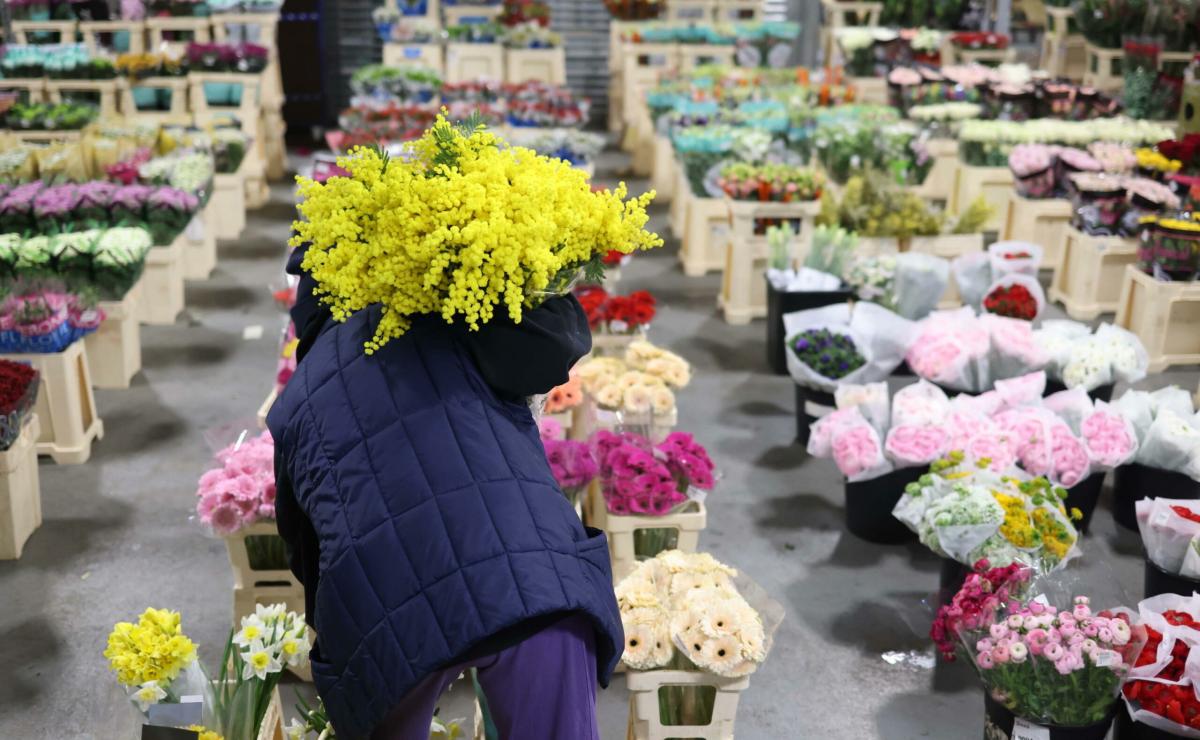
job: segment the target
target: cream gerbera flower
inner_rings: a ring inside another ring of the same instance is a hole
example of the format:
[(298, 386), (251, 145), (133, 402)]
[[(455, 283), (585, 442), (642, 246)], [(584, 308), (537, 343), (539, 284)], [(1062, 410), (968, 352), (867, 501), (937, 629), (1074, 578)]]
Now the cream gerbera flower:
[(738, 639), (731, 635), (722, 635), (711, 638), (702, 645), (701, 660), (697, 663), (702, 668), (718, 675), (727, 676), (732, 669), (740, 665), (743, 661), (741, 653), (741, 645)]
[(601, 388), (595, 394), (595, 398), (596, 402), (600, 407), (608, 409), (617, 409), (621, 407), (624, 399), (624, 389), (616, 383), (612, 383)]
[(644, 670), (655, 667), (654, 660), (655, 636), (653, 624), (635, 623), (628, 623), (623, 625), (625, 634), (625, 642), (622, 660), (627, 666), (636, 670)]

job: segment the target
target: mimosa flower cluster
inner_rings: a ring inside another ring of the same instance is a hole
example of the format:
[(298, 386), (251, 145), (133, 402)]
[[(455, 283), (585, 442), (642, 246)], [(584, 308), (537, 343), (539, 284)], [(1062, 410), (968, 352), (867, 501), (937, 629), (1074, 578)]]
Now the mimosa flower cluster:
[(727, 677), (743, 676), (753, 672), (765, 660), (767, 649), (763, 620), (738, 592), (733, 580), (737, 572), (705, 553), (690, 554), (671, 549), (643, 562), (615, 588), (626, 639), (622, 661), (633, 670), (647, 670), (668, 666), (677, 652), (701, 670)]
[(339, 321), (372, 304), (383, 304), (382, 318), (366, 348), (369, 354), (407, 331), (415, 315), (436, 314), (449, 323), (460, 319), (474, 331), (493, 319), (498, 309), (519, 323), (524, 310), (535, 307), (548, 294), (564, 289), (576, 272), (614, 250), (624, 253), (660, 246), (662, 239), (644, 229), (653, 192), (626, 201), (626, 187), (592, 192), (585, 174), (562, 161), (541, 156), (530, 150), (509, 146), (481, 125), (457, 128), (440, 116), (431, 129), (411, 146), (411, 159), (393, 161), (376, 150), (360, 148), (338, 162), (351, 176), (330, 178), (323, 184), (300, 178), (301, 205), (293, 245), (311, 243), (303, 264), (318, 283), (317, 290)]

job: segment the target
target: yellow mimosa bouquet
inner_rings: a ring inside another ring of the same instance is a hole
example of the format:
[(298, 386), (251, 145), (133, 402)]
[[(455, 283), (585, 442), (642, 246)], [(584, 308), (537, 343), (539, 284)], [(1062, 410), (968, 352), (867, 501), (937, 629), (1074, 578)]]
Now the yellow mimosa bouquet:
[(536, 307), (547, 295), (563, 291), (581, 270), (596, 271), (608, 251), (630, 252), (660, 246), (663, 240), (645, 229), (652, 192), (627, 200), (624, 183), (614, 191), (593, 192), (584, 173), (562, 161), (510, 146), (473, 119), (455, 127), (441, 115), (404, 159), (392, 159), (377, 149), (359, 147), (338, 162), (351, 175), (331, 178), (322, 184), (300, 177), (301, 205), (293, 245), (311, 244), (302, 264), (318, 284), (317, 291), (339, 321), (372, 304), (382, 304), (382, 318), (366, 350), (368, 355), (407, 331), (415, 315), (438, 314), (451, 324), (458, 316), (473, 330), (490, 321), (502, 303), (513, 321), (520, 322), (523, 310)]

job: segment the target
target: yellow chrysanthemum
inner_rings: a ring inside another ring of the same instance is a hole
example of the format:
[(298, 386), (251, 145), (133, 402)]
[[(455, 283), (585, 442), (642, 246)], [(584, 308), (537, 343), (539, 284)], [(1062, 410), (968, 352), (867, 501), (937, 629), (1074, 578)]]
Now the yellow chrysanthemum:
[(438, 314), (449, 323), (460, 317), (473, 330), (491, 320), (500, 306), (518, 323), (524, 309), (534, 307), (569, 274), (609, 251), (629, 252), (661, 246), (661, 238), (645, 229), (652, 192), (628, 200), (624, 183), (614, 191), (592, 192), (585, 174), (564, 162), (518, 147), (509, 147), (482, 127), (464, 134), (441, 117), (412, 147), (413, 156), (404, 161), (391, 160), (372, 149), (359, 148), (338, 161), (350, 177), (335, 177), (322, 184), (300, 177), (301, 205), (293, 245), (311, 244), (303, 262), (338, 321), (376, 302), (383, 307), (382, 318), (366, 350), (369, 354), (409, 329), (413, 315)]

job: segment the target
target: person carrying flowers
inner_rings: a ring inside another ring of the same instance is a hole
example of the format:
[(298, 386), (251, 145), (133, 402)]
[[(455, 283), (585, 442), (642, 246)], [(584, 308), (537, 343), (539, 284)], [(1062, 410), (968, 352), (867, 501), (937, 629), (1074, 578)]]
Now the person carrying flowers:
[(626, 200), (624, 187), (592, 193), (584, 173), (525, 149), (509, 147), (474, 121), (455, 127), (440, 116), (402, 162), (374, 149), (357, 149), (338, 162), (349, 176), (300, 183), (302, 198), (290, 269), (303, 277), (293, 315), (299, 340), (297, 370), (270, 412), (267, 423), (276, 442), (277, 522), (290, 550), (290, 564), (305, 587), (308, 619), (319, 636), (311, 652), (314, 681), (340, 738), (426, 738), (439, 694), (466, 669), (474, 667), (501, 737), (596, 739), (595, 684), (606, 684), (623, 647), (623, 637), (604, 534), (584, 528), (554, 480), (528, 400), (567, 381), (569, 368), (591, 348), (586, 315), (568, 289), (580, 271), (596, 271), (605, 253), (658, 247), (662, 240), (644, 230), (650, 194)]

